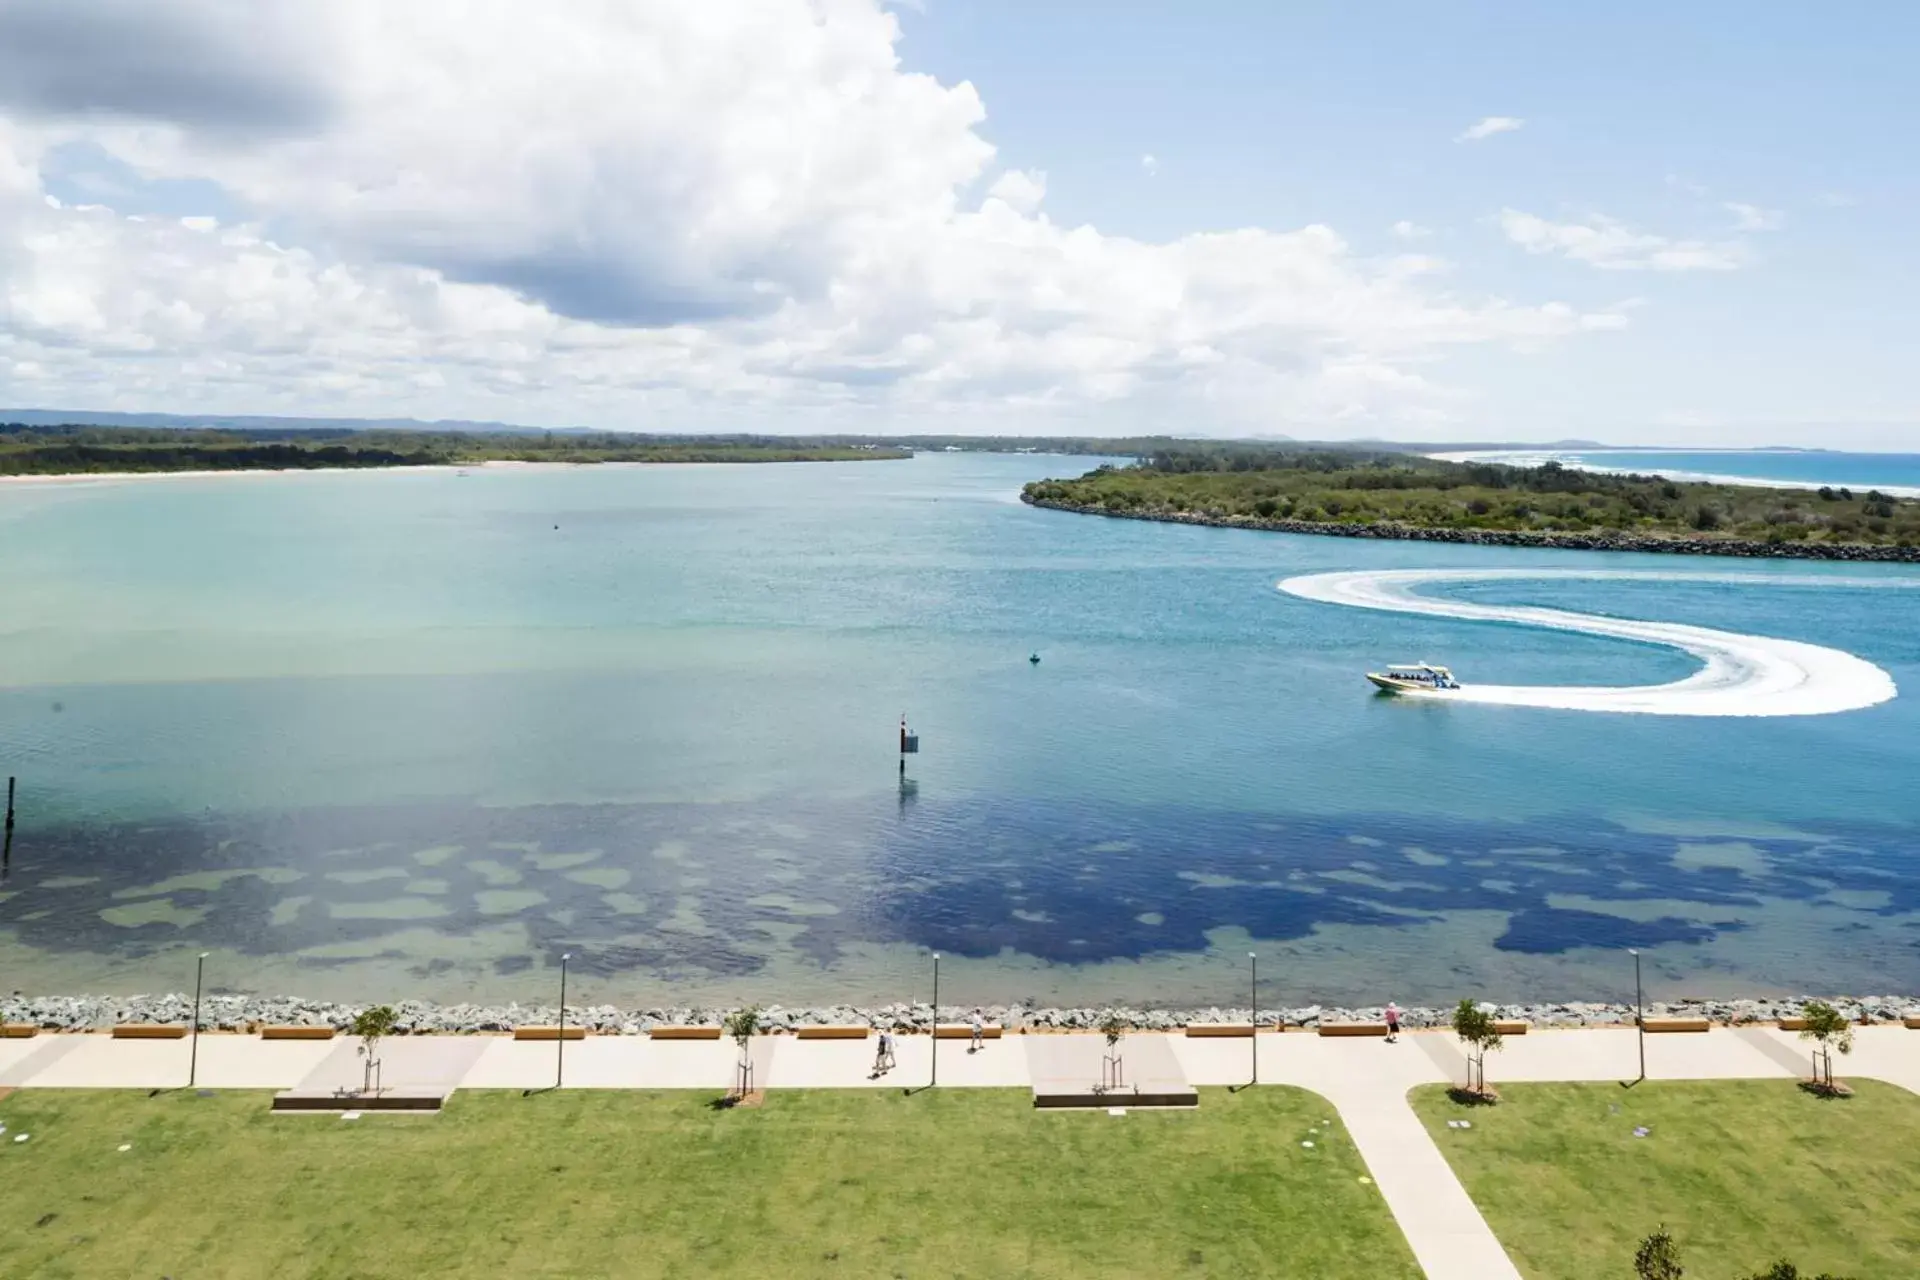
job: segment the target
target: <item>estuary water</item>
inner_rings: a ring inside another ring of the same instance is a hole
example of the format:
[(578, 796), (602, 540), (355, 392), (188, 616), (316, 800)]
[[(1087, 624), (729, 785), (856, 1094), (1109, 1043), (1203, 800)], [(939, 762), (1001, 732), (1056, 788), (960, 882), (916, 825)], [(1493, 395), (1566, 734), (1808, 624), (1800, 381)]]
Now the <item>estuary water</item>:
[[(0, 772), (20, 776), (20, 816), (0, 900), (0, 987), (31, 992), (179, 990), (204, 949), (212, 986), (323, 997), (502, 1001), (546, 997), (563, 951), (583, 1002), (874, 1002), (925, 997), (929, 953), (941, 951), (943, 1001), (1232, 1003), (1250, 950), (1262, 955), (1263, 1002), (1614, 998), (1632, 989), (1626, 946), (1644, 947), (1655, 995), (1920, 989), (1920, 570), (1329, 539), (1104, 519), (1023, 507), (1023, 481), (1084, 471), (1097, 459), (962, 454), (870, 463), (334, 473), (0, 485)], [(1448, 663), (1479, 700), (1376, 697), (1364, 671), (1419, 658)], [(904, 712), (922, 743), (901, 777), (897, 727)]]

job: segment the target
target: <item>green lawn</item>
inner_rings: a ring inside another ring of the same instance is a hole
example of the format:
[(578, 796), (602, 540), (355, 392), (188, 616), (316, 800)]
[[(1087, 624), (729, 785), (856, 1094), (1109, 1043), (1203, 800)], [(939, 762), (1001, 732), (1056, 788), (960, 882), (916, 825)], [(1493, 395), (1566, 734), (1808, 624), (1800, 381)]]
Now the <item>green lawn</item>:
[[(1438, 1086), (1414, 1091), (1413, 1104), (1523, 1274), (1541, 1280), (1597, 1280), (1631, 1276), (1637, 1241), (1664, 1222), (1680, 1244), (1689, 1280), (1734, 1280), (1785, 1255), (1810, 1277), (1823, 1269), (1864, 1280), (1896, 1280), (1920, 1271), (1920, 1096), (1870, 1081), (1854, 1081), (1855, 1098), (1819, 1100), (1787, 1081), (1651, 1082), (1626, 1090), (1615, 1084), (1501, 1084), (1502, 1103), (1490, 1108), (1459, 1106)], [(1446, 1119), (1470, 1119), (1471, 1130), (1449, 1130)], [(1632, 1136), (1636, 1125), (1651, 1128), (1645, 1139)]]
[(147, 1096), (122, 1092), (28, 1091), (0, 1101), (0, 1276), (291, 1277), (563, 1276), (950, 1277), (1418, 1276), (1410, 1254), (1329, 1103), (1303, 1091), (1274, 1087), (1235, 1095), (1207, 1089), (1197, 1113), (1039, 1113), (1018, 1090), (772, 1092), (762, 1108), (716, 1113), (695, 1093), (459, 1093), (441, 1116), (369, 1116), (358, 1121), (268, 1113), (266, 1093)]

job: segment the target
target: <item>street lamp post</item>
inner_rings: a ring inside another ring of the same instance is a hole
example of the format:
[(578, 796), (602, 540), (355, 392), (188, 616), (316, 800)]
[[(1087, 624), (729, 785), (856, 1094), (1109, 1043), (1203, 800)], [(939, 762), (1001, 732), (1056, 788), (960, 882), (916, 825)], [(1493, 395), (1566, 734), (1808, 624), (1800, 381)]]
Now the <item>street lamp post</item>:
[(1646, 1077), (1644, 1010), (1641, 957), (1639, 949), (1629, 948), (1635, 962), (1636, 994), (1636, 1027), (1638, 1035), (1639, 1063), (1639, 1072), (1638, 1081), (1644, 1081)]
[(209, 953), (199, 953), (196, 964), (196, 984), (192, 1019), (190, 1049), (190, 1065), (188, 1087), (194, 1088), (197, 1080), (197, 1041), (200, 1028), (200, 1013), (203, 987), (204, 963)]
[(940, 954), (933, 953), (933, 964), (932, 1040), (930, 1050), (931, 1069), (930, 1074), (930, 1088), (937, 1084), (937, 1053), (939, 1037), (939, 1009), (938, 992)]
[(1250, 1038), (1252, 1067), (1251, 1084), (1258, 1084), (1258, 1054), (1257, 1050), (1259, 1022), (1258, 1013), (1257, 954), (1249, 952), (1251, 1005), (1250, 1010), (1250, 1017), (1252, 1033)]
[(563, 953), (560, 959), (560, 998), (559, 1005), (558, 1038), (556, 1044), (556, 1091), (561, 1087), (564, 1061), (564, 1047), (566, 1040), (566, 989), (567, 965), (571, 958), (571, 953)]

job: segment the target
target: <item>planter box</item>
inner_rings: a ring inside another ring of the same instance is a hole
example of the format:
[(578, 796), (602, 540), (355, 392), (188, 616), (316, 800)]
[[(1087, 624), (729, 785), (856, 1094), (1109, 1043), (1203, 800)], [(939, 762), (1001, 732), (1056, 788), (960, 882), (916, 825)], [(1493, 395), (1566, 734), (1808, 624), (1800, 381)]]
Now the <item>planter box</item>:
[[(942, 1024), (937, 1027), (935, 1033), (937, 1039), (971, 1039), (972, 1032), (970, 1025), (958, 1024)], [(1001, 1025), (983, 1025), (981, 1034), (983, 1039), (990, 1040), (1002, 1039), (1003, 1031)]]
[(1384, 1022), (1365, 1022), (1327, 1023), (1323, 1022), (1317, 1027), (1319, 1036), (1350, 1037), (1386, 1037), (1389, 1029)]
[(1665, 1033), (1704, 1033), (1710, 1029), (1710, 1021), (1705, 1018), (1647, 1018), (1644, 1023), (1644, 1029), (1648, 1034)]
[(112, 1027), (111, 1036), (116, 1039), (176, 1039), (185, 1038), (188, 1034), (188, 1027), (159, 1024), (120, 1024)]
[(657, 1041), (703, 1041), (718, 1040), (722, 1038), (722, 1028), (718, 1026), (680, 1025), (676, 1026), (656, 1026), (649, 1031), (650, 1038)]
[(1255, 1030), (1253, 1024), (1223, 1023), (1201, 1023), (1184, 1026), (1184, 1034), (1191, 1038), (1252, 1038)]
[(864, 1025), (811, 1025), (796, 1027), (794, 1033), (799, 1040), (865, 1040), (871, 1033), (871, 1028)]
[(514, 1028), (512, 1038), (518, 1041), (557, 1041), (563, 1039), (569, 1041), (585, 1039), (586, 1031), (585, 1026), (522, 1026)]
[(39, 1031), (38, 1026), (31, 1024), (6, 1024), (0, 1026), (0, 1039), (29, 1038), (36, 1036)]
[(284, 1040), (309, 1041), (330, 1040), (335, 1037), (335, 1029), (330, 1026), (296, 1025), (264, 1025), (258, 1030), (261, 1040)]

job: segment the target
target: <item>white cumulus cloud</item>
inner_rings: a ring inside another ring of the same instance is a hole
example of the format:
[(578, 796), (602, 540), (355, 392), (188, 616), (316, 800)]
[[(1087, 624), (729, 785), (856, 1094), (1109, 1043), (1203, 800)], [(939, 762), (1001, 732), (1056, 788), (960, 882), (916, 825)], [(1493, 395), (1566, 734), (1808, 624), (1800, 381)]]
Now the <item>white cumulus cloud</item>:
[(1498, 223), (1509, 240), (1534, 254), (1557, 254), (1599, 269), (1672, 271), (1733, 270), (1745, 264), (1746, 252), (1739, 242), (1676, 238), (1636, 231), (1617, 221), (1597, 214), (1581, 222), (1556, 223), (1532, 214), (1509, 208), (1501, 212)]
[(1391, 234), (1397, 238), (1405, 240), (1414, 240), (1428, 238), (1432, 233), (1430, 229), (1408, 220), (1403, 220), (1393, 223), (1390, 229)]
[(1522, 128), (1525, 122), (1520, 118), (1505, 116), (1487, 116), (1455, 136), (1454, 142), (1477, 142), (1504, 133), (1516, 131)]
[(1021, 214), (1033, 214), (1045, 198), (1046, 180), (1045, 172), (1016, 170), (1007, 170), (989, 187), (989, 197), (1003, 201)]
[(1141, 156), (1140, 163), (1143, 170), (1148, 176), (1153, 176), (1158, 173), (1159, 162), (1155, 155), (1147, 153)]
[(1735, 230), (1745, 232), (1772, 231), (1780, 229), (1786, 223), (1782, 211), (1767, 209), (1743, 202), (1725, 202), (1723, 206), (1735, 218)]
[[(1, 11), (0, 111), (0, 395), (14, 403), (215, 411), (417, 414), (650, 428), (901, 429), (942, 414), (984, 428), (1262, 430), (1278, 425), (1425, 420), (1454, 402), (1438, 359), (1466, 344), (1525, 348), (1625, 324), (1625, 312), (1452, 293), (1431, 257), (1367, 257), (1328, 227), (1244, 227), (1145, 241), (1049, 218), (1043, 172), (997, 168), (978, 93), (902, 67), (895, 18), (874, 0), (664, 0), (531, 6), (500, 0), (337, 0), (329, 4), (236, 0), (18, 0)], [(72, 146), (95, 147), (145, 181), (216, 193), (218, 206), (163, 217), (140, 209), (137, 189), (114, 206), (71, 207), (46, 198), (49, 158)], [(135, 19), (151, 57), (122, 38)]]

